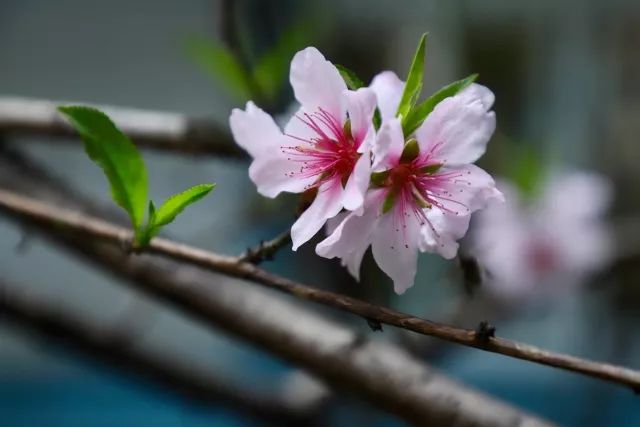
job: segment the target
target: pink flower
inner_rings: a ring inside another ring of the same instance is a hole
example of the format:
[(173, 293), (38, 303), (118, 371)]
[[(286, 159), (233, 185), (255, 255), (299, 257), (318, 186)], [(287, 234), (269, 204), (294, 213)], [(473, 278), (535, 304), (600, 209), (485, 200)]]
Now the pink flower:
[(376, 93), (383, 120), (374, 149), (373, 174), (372, 187), (366, 195), (363, 212), (354, 212), (341, 215), (329, 224), (331, 235), (317, 245), (316, 253), (327, 258), (339, 257), (357, 280), (363, 255), (370, 244), (376, 261), (384, 272), (392, 278), (395, 291), (400, 294), (413, 285), (416, 272), (418, 251), (436, 252), (449, 259), (457, 255), (458, 241), (467, 231), (471, 213), (485, 206), (489, 199), (502, 197), (490, 176), (481, 169), (471, 164), (482, 155), (495, 128), (495, 114), (489, 111), (495, 98), (487, 88), (474, 84), (456, 95), (440, 102), (415, 133), (415, 140), (405, 143), (400, 121), (393, 116), (404, 85), (393, 73), (385, 72), (375, 78), (371, 86)]
[(516, 188), (505, 182), (498, 184), (508, 197), (508, 203), (490, 206), (479, 215), (477, 224), (472, 233), (471, 250), (488, 273), (486, 289), (498, 298), (511, 302), (541, 298), (568, 292), (583, 282), (589, 274), (605, 267), (612, 257), (611, 238), (602, 218), (611, 200), (611, 189), (609, 183), (598, 175), (582, 172), (573, 172), (552, 176), (538, 197), (526, 206)]
[(371, 164), (369, 150), (375, 134), (371, 120), (377, 103), (372, 89), (364, 88), (354, 91), (348, 90), (338, 70), (316, 48), (310, 47), (297, 53), (291, 62), (290, 79), (295, 97), (301, 105), (297, 112), (289, 121), (282, 132), (271, 117), (249, 101), (245, 110), (234, 109), (229, 120), (234, 139), (254, 158), (248, 173), (262, 195), (273, 198), (281, 192), (299, 193), (311, 189), (317, 189), (317, 195), (311, 205), (292, 226), (291, 232), (294, 250), (307, 241), (325, 224), (326, 220), (333, 217), (343, 209), (354, 210), (361, 208), (369, 182)]

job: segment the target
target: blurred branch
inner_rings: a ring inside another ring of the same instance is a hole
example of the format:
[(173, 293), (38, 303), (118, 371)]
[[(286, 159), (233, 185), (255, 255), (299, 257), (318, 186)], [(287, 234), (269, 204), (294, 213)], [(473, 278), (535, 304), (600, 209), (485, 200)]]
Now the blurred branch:
[[(243, 159), (247, 156), (233, 141), (228, 131), (212, 121), (189, 118), (181, 114), (106, 106), (96, 106), (109, 115), (118, 127), (139, 146), (165, 151), (169, 151), (192, 155), (207, 155)], [(57, 136), (77, 138), (77, 134), (58, 112), (56, 106), (70, 102), (0, 96), (0, 134)]]
[[(332, 387), (351, 393), (416, 425), (492, 426), (497, 425), (547, 425), (542, 421), (450, 380), (412, 358), (397, 347), (381, 342), (371, 342), (349, 330), (319, 317), (310, 311), (255, 288), (245, 286), (202, 270), (143, 255), (129, 256), (113, 245), (105, 245), (100, 239), (84, 234), (70, 233), (68, 228), (18, 215), (20, 222), (31, 226), (56, 243), (85, 258), (109, 272), (127, 280), (128, 284), (157, 298), (212, 327), (218, 327), (308, 371)], [(30, 164), (20, 164), (20, 158), (0, 156), (0, 185), (60, 203), (66, 203), (80, 210), (94, 210), (80, 200), (60, 190), (49, 177)], [(109, 223), (103, 230), (115, 230)], [(235, 263), (236, 257), (227, 257)]]
[(0, 282), (0, 313), (19, 326), (55, 343), (160, 384), (172, 391), (200, 402), (216, 405), (223, 405), (260, 420), (267, 420), (276, 425), (297, 425), (313, 414), (314, 407), (310, 413), (297, 405), (271, 395), (259, 395), (253, 390), (240, 388), (210, 371), (199, 368), (190, 363), (184, 363), (130, 342), (128, 329), (109, 330), (82, 316), (48, 302), (41, 297), (35, 297), (19, 291), (21, 287)]
[[(292, 280), (270, 273), (239, 257), (226, 256), (156, 237), (143, 251), (209, 269), (216, 272), (243, 279), (247, 279), (305, 300), (311, 301), (352, 313), (373, 321), (394, 326), (451, 342), (578, 373), (631, 387), (635, 390), (640, 390), (640, 372), (614, 365), (596, 362), (546, 350), (526, 344), (492, 336), (478, 335), (477, 331), (458, 328), (430, 321), (343, 295), (310, 287)], [(69, 233), (87, 239), (116, 243), (125, 248), (133, 236), (130, 230), (77, 211), (67, 210), (4, 190), (0, 190), (0, 210), (44, 228)]]

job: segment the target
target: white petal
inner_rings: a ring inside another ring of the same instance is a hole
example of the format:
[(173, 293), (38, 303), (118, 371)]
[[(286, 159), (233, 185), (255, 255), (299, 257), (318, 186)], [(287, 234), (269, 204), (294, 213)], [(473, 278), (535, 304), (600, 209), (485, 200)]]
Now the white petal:
[(449, 215), (436, 208), (433, 208), (425, 212), (429, 222), (421, 227), (421, 234), (422, 240), (420, 246), (420, 251), (432, 252), (436, 252), (446, 259), (451, 259), (456, 256), (459, 245), (457, 241), (465, 235), (468, 229), (470, 220), (470, 215), (463, 216)]
[(482, 169), (472, 164), (453, 168), (444, 167), (434, 175), (434, 178), (443, 177), (443, 180), (438, 183), (435, 192), (435, 199), (440, 207), (445, 211), (451, 214), (458, 215), (468, 215), (487, 206), (488, 201), (495, 199), (499, 201), (505, 201), (502, 193), (496, 189), (495, 183), (492, 177)]
[(351, 124), (351, 132), (357, 144), (361, 144), (369, 132), (373, 132), (372, 118), (376, 105), (376, 97), (374, 92), (368, 88), (361, 88), (356, 91), (347, 90), (342, 93), (345, 100), (347, 110)]
[(370, 84), (370, 88), (375, 92), (377, 99), (379, 109), (383, 120), (387, 120), (393, 118), (396, 114), (399, 103), (404, 89), (405, 83), (397, 77), (395, 73), (391, 71), (384, 71), (375, 76)]
[(571, 172), (553, 176), (549, 180), (542, 196), (540, 209), (557, 220), (566, 218), (569, 222), (599, 217), (610, 207), (613, 195), (611, 183), (604, 177), (594, 173), (580, 172)]
[(274, 198), (281, 192), (300, 193), (306, 190), (314, 181), (315, 177), (301, 178), (289, 175), (299, 171), (294, 169), (299, 168), (299, 164), (291, 161), (280, 155), (272, 155), (274, 156), (256, 158), (251, 164), (249, 168), (249, 176), (256, 185), (258, 192), (266, 197)]
[(289, 176), (299, 164), (288, 161), (286, 155), (282, 153), (281, 147), (288, 143), (272, 117), (256, 106), (252, 102), (248, 102), (245, 111), (238, 109), (234, 109), (230, 117), (230, 125), (235, 141), (251, 155), (254, 159), (249, 169), (249, 176), (256, 185), (259, 192), (267, 197), (274, 197), (283, 191), (297, 193), (303, 191), (307, 185), (311, 183), (312, 179), (301, 179)]
[(377, 138), (373, 148), (373, 161), (372, 170), (377, 172), (391, 168), (398, 164), (401, 155), (404, 147), (404, 138), (400, 121), (396, 117), (382, 124), (379, 130)]
[(373, 190), (367, 194), (364, 209), (362, 215), (352, 212), (345, 216), (343, 221), (334, 229), (328, 237), (316, 246), (316, 253), (321, 256), (328, 258), (332, 258), (336, 257), (341, 258), (343, 265), (346, 265), (351, 275), (358, 280), (360, 267), (363, 256), (371, 242), (371, 235), (376, 226), (379, 211), (384, 195), (384, 190)]
[[(307, 111), (304, 107), (300, 107), (291, 117), (286, 124), (284, 128), (284, 132), (288, 145), (298, 145), (304, 142), (300, 140), (310, 141), (313, 138), (318, 137), (317, 133), (303, 121), (307, 120), (306, 115), (314, 113)], [(323, 123), (318, 121), (317, 123), (325, 132), (328, 128)]]
[(369, 150), (367, 149), (360, 157), (356, 163), (354, 169), (345, 186), (343, 194), (343, 205), (345, 209), (353, 211), (357, 210), (363, 205), (366, 192), (369, 186), (371, 170), (371, 163)]
[(458, 94), (459, 96), (468, 100), (468, 102), (474, 102), (479, 99), (487, 112), (493, 105), (495, 100), (495, 96), (491, 90), (484, 86), (479, 84), (474, 83), (469, 86)]
[(314, 47), (309, 47), (296, 53), (291, 63), (290, 76), (290, 81), (293, 88), (295, 97), (306, 110), (314, 113), (320, 107), (337, 118), (344, 118), (345, 112), (341, 102), (342, 93), (347, 87), (335, 66), (325, 59), (323, 55)]
[(473, 84), (471, 86), (457, 95), (441, 101), (418, 129), (415, 134), (421, 149), (421, 153), (431, 152), (432, 159), (440, 161), (452, 166), (472, 163), (484, 154), (487, 144), (495, 129), (495, 114), (490, 109), (493, 97), (489, 89)]
[(401, 220), (405, 212), (399, 211), (401, 204), (397, 204), (391, 211), (381, 216), (373, 233), (372, 246), (373, 255), (378, 265), (394, 282), (394, 289), (397, 294), (402, 294), (413, 285), (417, 269), (417, 262), (418, 248), (420, 241), (420, 225), (414, 215), (404, 216), (405, 224)]
[(339, 180), (335, 180), (325, 183), (320, 186), (316, 197), (312, 204), (307, 208), (293, 225), (291, 231), (294, 252), (300, 246), (305, 243), (315, 235), (323, 226), (328, 219), (333, 217), (339, 213), (342, 208), (342, 186)]
[(236, 143), (244, 149), (254, 158), (258, 158), (262, 156), (271, 154), (276, 148), (279, 150), (284, 138), (280, 128), (277, 126), (272, 117), (258, 107), (250, 100), (246, 105), (246, 110), (242, 110), (237, 108), (233, 109), (229, 119), (231, 131)]
[(341, 212), (335, 216), (327, 220), (325, 227), (325, 232), (327, 236), (331, 235), (337, 228), (346, 218), (350, 213), (351, 212), (344, 211), (342, 212)]

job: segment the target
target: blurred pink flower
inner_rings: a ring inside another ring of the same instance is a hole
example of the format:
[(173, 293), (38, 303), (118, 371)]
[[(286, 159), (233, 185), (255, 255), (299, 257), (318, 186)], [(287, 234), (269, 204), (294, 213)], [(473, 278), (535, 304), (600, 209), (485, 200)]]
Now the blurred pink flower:
[(354, 91), (348, 90), (338, 70), (316, 48), (310, 47), (297, 53), (291, 62), (290, 79), (295, 97), (301, 106), (287, 124), (283, 133), (271, 117), (252, 102), (248, 102), (245, 110), (234, 109), (230, 117), (230, 125), (235, 141), (254, 158), (248, 173), (262, 195), (273, 198), (281, 192), (299, 193), (311, 189), (317, 189), (317, 195), (311, 205), (292, 226), (291, 232), (294, 250), (307, 241), (325, 224), (326, 220), (338, 214), (342, 209), (355, 210), (361, 208), (370, 178), (370, 146), (375, 134), (371, 120), (377, 103), (372, 89), (364, 88)]
[(418, 251), (436, 252), (449, 259), (454, 257), (458, 248), (457, 240), (463, 237), (467, 230), (471, 213), (485, 206), (490, 198), (502, 199), (501, 193), (496, 190), (493, 179), (481, 169), (471, 164), (482, 155), (495, 128), (495, 114), (490, 111), (494, 98), (490, 90), (475, 83), (458, 94), (439, 103), (415, 133), (415, 140), (406, 144), (400, 121), (393, 116), (404, 85), (392, 72), (385, 72), (375, 78), (371, 86), (376, 93), (383, 120), (373, 151), (373, 181), (364, 203), (364, 211), (342, 214), (329, 223), (330, 236), (317, 245), (316, 253), (327, 258), (339, 257), (354, 277), (358, 278), (361, 261), (368, 246), (372, 246), (373, 256), (382, 270), (393, 279), (395, 291), (400, 294), (413, 285), (416, 272)]
[(542, 297), (570, 291), (585, 280), (588, 275), (606, 266), (612, 255), (611, 237), (603, 220), (603, 215), (610, 204), (612, 192), (608, 181), (594, 174), (581, 172), (574, 172), (552, 176), (538, 198), (526, 207), (514, 186), (500, 181), (499, 186), (506, 196), (508, 203), (490, 206), (480, 214), (471, 239), (471, 252), (488, 272), (486, 289), (498, 298), (511, 301)]

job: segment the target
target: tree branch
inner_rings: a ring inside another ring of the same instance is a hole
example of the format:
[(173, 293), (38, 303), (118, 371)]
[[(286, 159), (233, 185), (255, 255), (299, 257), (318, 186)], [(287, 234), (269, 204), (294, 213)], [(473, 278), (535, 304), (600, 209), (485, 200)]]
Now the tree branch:
[[(106, 106), (95, 106), (110, 116), (118, 127), (139, 146), (159, 150), (176, 152), (192, 155), (210, 155), (229, 158), (243, 159), (247, 156), (232, 140), (228, 131), (212, 121), (189, 118), (181, 114)], [(16, 97), (0, 97), (0, 134), (13, 135), (36, 135), (77, 138), (77, 134), (69, 124), (57, 111), (58, 105), (71, 103), (64, 101), (54, 101)]]
[[(631, 387), (635, 390), (640, 390), (640, 372), (614, 365), (596, 362), (545, 350), (526, 344), (492, 336), (478, 336), (477, 331), (462, 329), (430, 321), (343, 295), (310, 287), (292, 280), (270, 273), (239, 257), (226, 256), (156, 237), (143, 251), (153, 254), (161, 255), (170, 259), (187, 263), (238, 278), (247, 279), (305, 300), (311, 301), (352, 313), (377, 322), (394, 326), (451, 342), (570, 371)], [(130, 230), (78, 212), (64, 209), (0, 189), (0, 210), (29, 221), (45, 228), (53, 228), (90, 239), (121, 244), (131, 240), (132, 234)]]
[(286, 230), (272, 239), (267, 241), (261, 241), (256, 247), (247, 249), (247, 250), (237, 258), (238, 262), (250, 262), (248, 263), (258, 264), (266, 260), (272, 260), (277, 251), (292, 242), (291, 239), (290, 231)]
[[(403, 351), (387, 343), (369, 341), (349, 330), (319, 317), (311, 312), (256, 288), (244, 286), (214, 274), (173, 262), (144, 255), (130, 256), (112, 244), (105, 244), (99, 239), (67, 232), (65, 228), (29, 220), (24, 216), (17, 216), (22, 223), (32, 226), (54, 242), (89, 260), (109, 272), (127, 280), (128, 284), (157, 298), (210, 326), (218, 327), (308, 371), (332, 387), (355, 395), (416, 425), (497, 426), (528, 426), (547, 425), (542, 421), (456, 383), (413, 359)], [(14, 158), (0, 163), (0, 184), (59, 202), (67, 199), (68, 194), (63, 194), (37, 170), (32, 176)], [(87, 210), (85, 205), (76, 199), (69, 202), (77, 208)]]
[(258, 395), (252, 390), (242, 389), (208, 369), (204, 370), (191, 363), (185, 363), (131, 343), (128, 338), (128, 331), (120, 330), (108, 330), (81, 316), (70, 312), (43, 299), (18, 291), (21, 287), (0, 282), (0, 313), (21, 328), (36, 332), (38, 336), (52, 341), (57, 344), (162, 385), (171, 391), (203, 403), (227, 406), (241, 413), (263, 421), (268, 421), (275, 425), (299, 425), (313, 415), (314, 408), (305, 408), (272, 395)]

